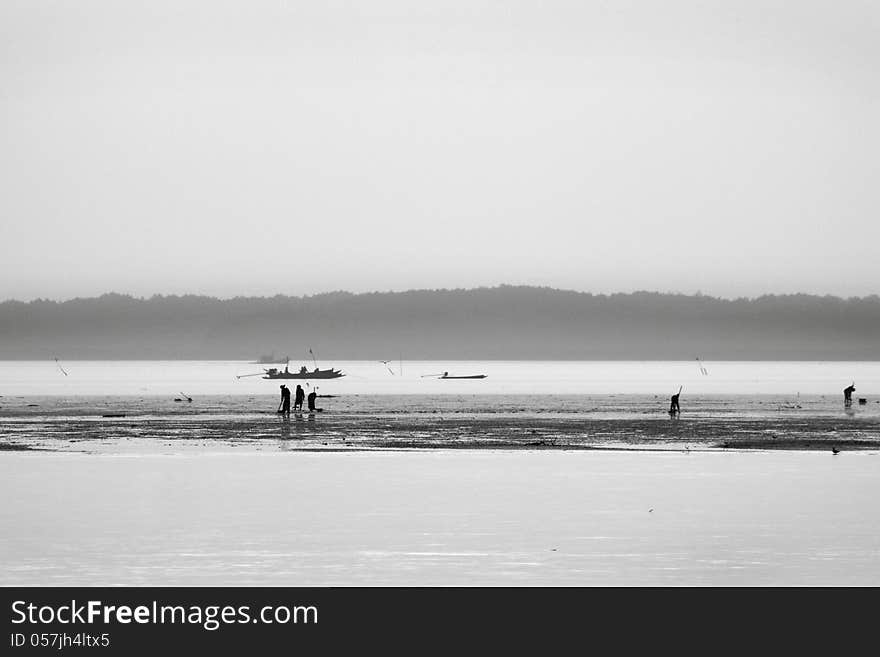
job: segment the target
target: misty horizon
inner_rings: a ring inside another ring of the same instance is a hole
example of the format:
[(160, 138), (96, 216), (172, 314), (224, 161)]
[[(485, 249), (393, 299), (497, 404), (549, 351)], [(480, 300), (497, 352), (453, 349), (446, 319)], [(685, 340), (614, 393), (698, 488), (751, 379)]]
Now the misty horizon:
[(123, 297), (141, 301), (166, 298), (201, 298), (223, 301), (255, 299), (267, 300), (280, 298), (289, 299), (307, 299), (324, 296), (343, 295), (357, 296), (361, 295), (398, 294), (429, 292), (464, 292), (513, 288), (544, 290), (596, 297), (608, 297), (634, 295), (652, 295), (705, 298), (722, 301), (753, 301), (764, 298), (785, 297), (810, 297), (843, 300), (871, 300), (880, 296), (880, 292), (872, 292), (861, 295), (844, 295), (803, 291), (767, 291), (751, 295), (732, 296), (708, 293), (700, 289), (692, 291), (650, 289), (623, 289), (612, 291), (567, 288), (550, 285), (535, 285), (511, 283), (496, 283), (496, 284), (455, 287), (432, 287), (360, 290), (355, 287), (344, 289), (331, 289), (295, 294), (280, 291), (264, 294), (210, 294), (196, 291), (174, 292), (156, 292), (145, 294), (138, 294), (117, 289), (110, 289), (94, 295), (81, 295), (65, 297), (39, 296), (24, 298), (1, 298), (0, 304), (46, 302), (63, 304), (68, 302), (98, 299), (106, 297)]
[(595, 295), (545, 287), (503, 286), (465, 290), (412, 290), (408, 292), (356, 294), (341, 292), (302, 297), (283, 296), (222, 299), (203, 296), (154, 296), (147, 299), (115, 294), (65, 301), (0, 302), (0, 359), (36, 359), (60, 355), (68, 359), (115, 359), (250, 360), (265, 354), (296, 353), (296, 345), (314, 346), (332, 358), (354, 360), (404, 353), (411, 359), (681, 360), (697, 356), (717, 360), (873, 360), (880, 351), (880, 297), (842, 299), (833, 296), (787, 295), (728, 300), (708, 296), (649, 293)]

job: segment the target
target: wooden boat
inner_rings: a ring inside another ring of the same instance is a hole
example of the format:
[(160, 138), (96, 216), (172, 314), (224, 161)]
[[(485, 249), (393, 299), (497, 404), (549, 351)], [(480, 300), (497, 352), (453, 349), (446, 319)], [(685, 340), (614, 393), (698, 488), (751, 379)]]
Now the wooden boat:
[(448, 372), (445, 372), (438, 378), (443, 379), (483, 379), (488, 377), (484, 374), (472, 375), (458, 375), (460, 376), (449, 375)]
[(323, 370), (316, 368), (310, 372), (303, 365), (298, 372), (290, 372), (286, 366), (283, 372), (275, 368), (265, 369), (266, 375), (261, 378), (265, 379), (333, 379), (345, 376), (342, 371), (338, 371), (333, 368)]

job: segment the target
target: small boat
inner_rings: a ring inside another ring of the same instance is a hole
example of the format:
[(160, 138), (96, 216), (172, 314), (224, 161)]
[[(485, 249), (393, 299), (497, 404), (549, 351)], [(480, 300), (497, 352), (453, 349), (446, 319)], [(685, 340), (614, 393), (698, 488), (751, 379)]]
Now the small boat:
[(472, 375), (461, 375), (457, 376), (451, 375), (447, 372), (445, 372), (438, 378), (443, 379), (483, 379), (488, 377), (484, 374)]
[(333, 379), (345, 376), (342, 371), (338, 371), (333, 368), (322, 370), (318, 368), (310, 371), (304, 366), (297, 372), (290, 372), (286, 366), (283, 372), (276, 368), (265, 369), (266, 375), (261, 378), (265, 379)]

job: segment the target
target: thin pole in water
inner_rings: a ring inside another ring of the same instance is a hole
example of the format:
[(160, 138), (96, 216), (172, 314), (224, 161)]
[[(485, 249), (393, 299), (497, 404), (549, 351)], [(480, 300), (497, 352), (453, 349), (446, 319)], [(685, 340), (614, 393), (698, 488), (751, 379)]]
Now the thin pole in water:
[(255, 376), (260, 376), (264, 374), (264, 372), (259, 372), (261, 373), (257, 373), (242, 375), (236, 375), (236, 379)]

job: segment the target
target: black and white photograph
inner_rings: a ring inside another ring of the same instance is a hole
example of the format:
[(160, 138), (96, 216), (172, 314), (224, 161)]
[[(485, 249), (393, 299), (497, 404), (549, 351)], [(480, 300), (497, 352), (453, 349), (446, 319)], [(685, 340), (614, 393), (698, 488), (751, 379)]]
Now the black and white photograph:
[[(0, 586), (9, 591), (187, 589), (335, 591), (419, 589), (427, 599), (446, 589), (531, 591), (551, 598), (553, 589), (876, 587), (880, 576), (880, 4), (858, 0), (424, 0), (151, 0), (0, 0)], [(23, 604), (3, 611), (16, 649), (42, 632)], [(289, 607), (274, 623), (308, 622), (319, 606)], [(111, 642), (120, 618), (103, 608)]]

